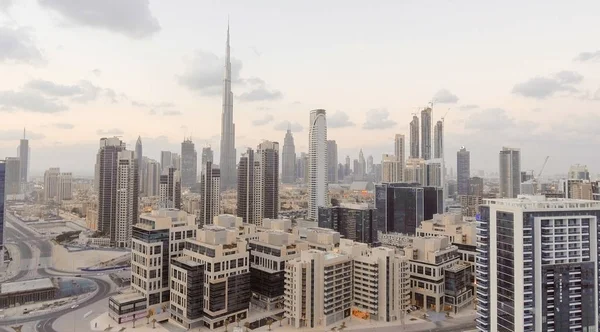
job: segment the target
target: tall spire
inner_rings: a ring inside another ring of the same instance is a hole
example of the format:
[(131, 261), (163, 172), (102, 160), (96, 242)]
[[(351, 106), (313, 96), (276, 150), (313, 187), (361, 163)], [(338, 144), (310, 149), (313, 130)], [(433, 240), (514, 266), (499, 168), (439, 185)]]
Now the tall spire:
[(24, 126), (24, 128), (23, 135), (24, 133), (23, 138), (24, 139), (26, 139), (26, 130)]

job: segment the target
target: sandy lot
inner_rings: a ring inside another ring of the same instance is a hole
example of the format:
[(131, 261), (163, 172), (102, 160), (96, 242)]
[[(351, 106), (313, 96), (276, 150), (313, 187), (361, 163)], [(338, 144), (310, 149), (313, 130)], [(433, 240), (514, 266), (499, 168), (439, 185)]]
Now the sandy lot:
[(79, 268), (93, 266), (105, 261), (124, 255), (131, 255), (127, 253), (115, 251), (90, 250), (75, 252), (68, 252), (62, 245), (53, 245), (53, 262), (54, 268), (67, 271), (75, 271)]

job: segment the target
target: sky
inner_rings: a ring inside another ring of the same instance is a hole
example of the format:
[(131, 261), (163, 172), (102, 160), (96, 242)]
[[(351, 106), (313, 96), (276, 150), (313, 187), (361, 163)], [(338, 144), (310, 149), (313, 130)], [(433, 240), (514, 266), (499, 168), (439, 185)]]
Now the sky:
[(297, 153), (308, 151), (308, 126), (310, 109), (327, 109), (329, 139), (337, 140), (340, 163), (348, 155), (355, 160), (360, 149), (379, 162), (383, 153), (392, 153), (394, 134), (407, 134), (412, 115), (433, 101), (433, 120), (444, 118), (446, 167), (456, 165), (456, 152), (462, 145), (471, 151), (471, 169), (498, 172), (498, 152), (504, 145), (522, 149), (523, 170), (539, 170), (546, 156), (550, 156), (545, 174), (566, 173), (570, 164), (587, 164), (593, 174), (600, 173), (597, 128), (600, 121), (600, 25), (597, 20), (600, 1), (505, 1), (501, 4), (481, 1), (378, 1), (285, 1), (269, 0), (241, 1), (79, 0), (0, 0), (0, 158), (14, 155), (25, 126), (31, 147), (31, 172), (38, 175), (51, 166), (79, 175), (92, 175), (100, 137), (118, 135), (133, 149), (138, 135), (142, 137), (145, 156), (159, 160), (161, 150), (179, 151), (184, 137), (191, 136), (197, 147), (212, 146), (218, 161), (225, 43), (228, 20), (230, 25), (237, 154), (266, 140), (282, 142), (288, 125), (292, 127)]

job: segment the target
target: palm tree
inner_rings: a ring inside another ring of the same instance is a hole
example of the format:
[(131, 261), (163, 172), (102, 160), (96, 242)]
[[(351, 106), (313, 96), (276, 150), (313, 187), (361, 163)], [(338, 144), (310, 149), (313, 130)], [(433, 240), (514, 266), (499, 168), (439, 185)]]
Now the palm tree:
[(346, 328), (346, 323), (344, 322), (343, 321), (339, 329), (341, 331)]
[(11, 328), (16, 332), (21, 332), (23, 325), (20, 325), (16, 326), (12, 326)]
[(153, 329), (155, 329), (155, 323), (158, 321), (154, 318), (152, 321), (153, 325)]
[(237, 323), (237, 327), (241, 326), (240, 325), (241, 320), (238, 316), (236, 320)]
[(250, 324), (249, 322), (245, 322), (244, 327), (245, 327), (245, 331), (248, 332), (249, 330)]
[(273, 323), (273, 321), (270, 317), (267, 321), (267, 324), (269, 328), (268, 331), (271, 331), (271, 326)]
[(224, 326), (225, 324), (225, 332), (227, 332), (227, 330), (229, 323), (229, 319), (225, 319)]
[(334, 325), (331, 329), (332, 332), (336, 331), (336, 327)]

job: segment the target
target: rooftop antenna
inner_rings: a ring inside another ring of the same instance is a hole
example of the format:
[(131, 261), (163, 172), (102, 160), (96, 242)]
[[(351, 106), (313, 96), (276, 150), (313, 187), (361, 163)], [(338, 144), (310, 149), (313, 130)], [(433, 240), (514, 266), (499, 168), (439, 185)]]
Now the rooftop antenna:
[(24, 126), (23, 135), (23, 139), (26, 139), (26, 130)]

